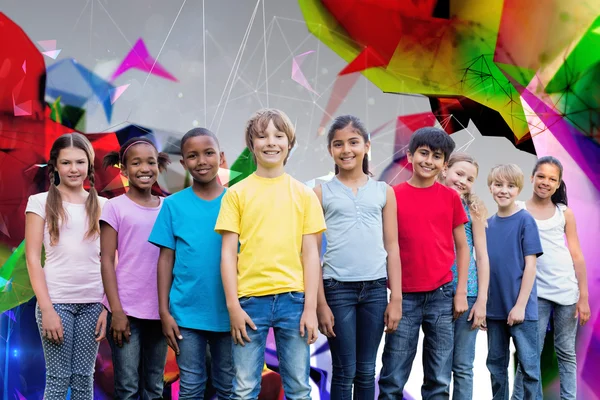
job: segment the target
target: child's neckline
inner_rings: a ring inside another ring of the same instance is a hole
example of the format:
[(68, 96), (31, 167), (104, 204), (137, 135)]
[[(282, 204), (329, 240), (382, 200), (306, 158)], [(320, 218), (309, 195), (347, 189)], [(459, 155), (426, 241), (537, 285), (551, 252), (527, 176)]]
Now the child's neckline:
[(162, 206), (163, 198), (162, 198), (159, 196), (157, 196), (159, 200), (159, 204), (156, 206), (145, 206), (138, 203), (125, 194), (122, 195), (125, 197), (125, 198), (136, 206), (142, 209), (149, 210), (154, 210), (158, 209)]

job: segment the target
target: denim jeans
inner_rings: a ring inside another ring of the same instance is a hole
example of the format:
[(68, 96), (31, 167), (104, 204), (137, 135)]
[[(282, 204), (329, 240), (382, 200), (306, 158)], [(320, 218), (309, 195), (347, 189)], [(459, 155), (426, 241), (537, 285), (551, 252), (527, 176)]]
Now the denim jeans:
[(207, 344), (208, 344), (211, 356), (211, 363), (210, 367), (212, 384), (216, 391), (218, 400), (227, 400), (231, 397), (234, 372), (232, 354), (232, 340), (230, 332), (211, 332), (180, 327), (180, 332), (183, 338), (177, 341), (180, 351), (177, 361), (180, 373), (180, 388), (179, 399), (204, 399), (206, 386), (208, 377), (206, 361)]
[[(103, 307), (101, 303), (93, 303), (71, 304), (52, 304), (61, 320), (64, 334), (62, 344), (55, 344), (45, 337), (41, 337), (46, 369), (46, 384), (43, 398), (47, 400), (66, 400), (69, 387), (71, 390), (71, 400), (92, 400), (94, 395), (93, 378), (98, 347), (95, 334), (95, 328)], [(41, 336), (42, 330), (42, 314), (38, 304), (36, 302), (36, 320)]]
[(112, 352), (112, 357), (114, 372), (114, 397), (123, 400), (135, 399), (148, 400), (161, 399), (163, 395), (164, 379), (164, 371), (168, 347), (162, 332), (161, 320), (153, 320), (139, 319), (128, 316), (130, 325), (131, 335), (128, 342), (124, 341), (121, 348), (114, 341), (110, 330), (112, 319), (112, 313), (108, 313), (107, 322), (107, 336)]
[[(577, 391), (576, 337), (578, 320), (575, 316), (576, 304), (568, 305), (561, 305), (538, 297), (538, 318), (539, 348), (538, 357), (541, 357), (548, 326), (552, 311), (553, 313), (554, 331), (554, 345), (557, 357), (560, 381), (560, 396), (561, 400), (576, 400)], [(518, 365), (512, 399), (517, 400), (523, 400), (523, 375), (520, 365)], [(540, 383), (537, 398), (539, 400), (543, 399), (542, 386)]]
[[(327, 302), (333, 314), (335, 322), (334, 329), (336, 337), (328, 339), (332, 358), (332, 373), (331, 400), (373, 400), (375, 395), (375, 373), (377, 352), (384, 330), (384, 318), (387, 305), (387, 282), (386, 277), (378, 280), (361, 282), (342, 282), (332, 279), (324, 279), (324, 289)], [(354, 383), (354, 398), (351, 392)]]
[(423, 400), (436, 399), (448, 399), (452, 368), (452, 360), (454, 341), (453, 308), (453, 284), (450, 282), (430, 292), (403, 293), (403, 316), (396, 332), (386, 335), (385, 346), (382, 359), (383, 365), (379, 380), (380, 400), (393, 400), (402, 399), (404, 387), (409, 377), (413, 361), (416, 354), (420, 327), (424, 331), (423, 354), (424, 382), (421, 391)]
[(468, 297), (468, 310), (459, 317), (454, 323), (454, 340), (453, 363), (452, 367), (453, 375), (453, 391), (452, 400), (471, 400), (473, 397), (473, 366), (475, 355), (475, 349), (477, 334), (480, 329), (472, 329), (473, 320), (468, 321), (468, 317), (478, 297)]
[(275, 295), (240, 298), (240, 305), (253, 321), (258, 330), (253, 330), (247, 326), (247, 332), (251, 342), (246, 342), (244, 346), (240, 345), (233, 345), (233, 358), (236, 372), (233, 387), (232, 400), (257, 400), (260, 390), (265, 356), (264, 355), (269, 328), (273, 328), (276, 344), (280, 371), (285, 395), (287, 400), (311, 400), (310, 394), (311, 390), (309, 382), (310, 366), (310, 351), (305, 331), (305, 337), (300, 337), (300, 322), (304, 307), (304, 293), (296, 292), (288, 292)]
[(523, 385), (526, 399), (531, 400), (536, 397), (540, 383), (540, 364), (538, 354), (538, 321), (527, 321), (509, 327), (506, 320), (497, 320), (487, 319), (488, 354), (487, 361), (487, 367), (491, 375), (493, 400), (508, 400), (509, 396), (508, 369), (510, 357), (509, 342), (512, 337), (516, 350), (517, 362), (523, 367)]

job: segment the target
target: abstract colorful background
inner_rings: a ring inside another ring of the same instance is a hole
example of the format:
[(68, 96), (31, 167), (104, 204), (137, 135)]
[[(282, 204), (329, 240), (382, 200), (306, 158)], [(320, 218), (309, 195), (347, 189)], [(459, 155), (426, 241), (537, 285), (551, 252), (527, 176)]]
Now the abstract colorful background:
[[(33, 313), (35, 303), (24, 259), (24, 210), (28, 196), (48, 189), (45, 168), (51, 142), (64, 132), (83, 131), (96, 148), (97, 187), (102, 196), (113, 197), (127, 191), (127, 183), (115, 168), (101, 170), (101, 157), (132, 136), (148, 136), (176, 162), (180, 137), (193, 126), (205, 126), (216, 132), (226, 155), (218, 178), (230, 186), (247, 176), (254, 168), (243, 140), (243, 124), (254, 110), (268, 106), (285, 110), (297, 127), (298, 143), (287, 166), (289, 173), (311, 186), (331, 178), (333, 167), (323, 134), (333, 117), (345, 112), (360, 116), (372, 133), (371, 168), (377, 178), (396, 184), (411, 176), (405, 150), (411, 133), (421, 126), (439, 126), (454, 137), (459, 150), (471, 152), (480, 163), (481, 175), (474, 189), (492, 210), (494, 205), (485, 185), (486, 172), (496, 163), (514, 162), (528, 175), (537, 156), (554, 155), (564, 163), (570, 203), (577, 219), (579, 236), (588, 267), (592, 319), (578, 336), (579, 399), (600, 399), (600, 384), (596, 378), (600, 362), (600, 322), (598, 318), (600, 193), (600, 3), (592, 1), (445, 0), (402, 1), (380, 0), (221, 1), (215, 2), (178, 0), (171, 2), (156, 0), (112, 2), (102, 0), (37, 2), (33, 7), (13, 0), (0, 0), (0, 143), (0, 366), (2, 399), (41, 399), (44, 385), (44, 361)], [(328, 399), (331, 371), (327, 342), (322, 336), (312, 349), (311, 381), (314, 399)], [(261, 399), (283, 399), (272, 337), (269, 338)], [(112, 397), (112, 369), (107, 342), (102, 343), (96, 366), (96, 399)], [(475, 366), (475, 392), (478, 398), (492, 397), (485, 361), (487, 344), (484, 331), (479, 333)], [(558, 398), (558, 372), (549, 334), (542, 360), (545, 398)], [(174, 162), (154, 190), (167, 195), (190, 184), (182, 169)], [(178, 372), (172, 352), (167, 362), (165, 398), (178, 398)], [(422, 372), (418, 353), (404, 397), (419, 398)], [(531, 196), (531, 186), (527, 183), (521, 198)]]

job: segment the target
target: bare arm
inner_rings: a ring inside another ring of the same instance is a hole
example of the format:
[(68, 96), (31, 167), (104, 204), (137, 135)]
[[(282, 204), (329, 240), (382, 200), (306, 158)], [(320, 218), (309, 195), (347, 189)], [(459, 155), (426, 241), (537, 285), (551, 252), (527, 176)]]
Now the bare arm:
[(485, 221), (477, 218), (472, 219), (473, 238), (476, 257), (476, 261), (478, 285), (478, 294), (476, 302), (473, 307), (469, 316), (468, 321), (473, 321), (472, 326), (473, 329), (482, 326), (485, 322), (489, 283), (489, 260), (487, 251), (487, 247), (485, 227)]
[(467, 288), (468, 270), (470, 259), (470, 254), (466, 236), (464, 224), (461, 224), (453, 229), (453, 235), (456, 251), (456, 257), (458, 281), (456, 291), (454, 298), (454, 318), (457, 318), (468, 310), (467, 293)]
[[(324, 279), (319, 279), (318, 291), (317, 298), (317, 305), (326, 304), (326, 299), (324, 293), (323, 280)], [(322, 207), (322, 185), (318, 185), (313, 189)], [(319, 235), (317, 239), (317, 248), (319, 259), (322, 249), (322, 235)], [(321, 270), (321, 278), (322, 278), (322, 268)]]
[(318, 245), (317, 246), (318, 238), (322, 233), (316, 233), (314, 234), (305, 234), (302, 238), (302, 261), (303, 267), (305, 299), (304, 308), (300, 324), (300, 333), (304, 338), (305, 328), (308, 339), (308, 343), (311, 344), (315, 342), (318, 336), (318, 324), (316, 312), (317, 304), (317, 298), (319, 286), (319, 280), (322, 281), (321, 268), (319, 260)]
[(41, 263), (41, 257), (45, 222), (42, 217), (34, 213), (28, 212), (26, 215), (25, 240), (25, 247), (27, 267), (33, 289), (41, 312), (53, 309), (47, 286), (44, 272)]
[(115, 268), (115, 256), (117, 248), (118, 234), (116, 230), (106, 222), (100, 221), (101, 231), (100, 239), (101, 255), (101, 271), (104, 290), (111, 308), (112, 313), (123, 311), (121, 303), (119, 298)]
[(564, 214), (566, 222), (565, 228), (565, 232), (567, 240), (567, 245), (570, 253), (573, 260), (575, 272), (579, 288), (579, 300), (577, 304), (577, 313), (580, 317), (580, 324), (583, 325), (590, 319), (588, 284), (587, 279), (587, 273), (585, 261), (581, 248), (577, 232), (575, 217), (571, 209), (567, 209)]
[(157, 270), (158, 299), (159, 301), (159, 312), (161, 316), (165, 316), (170, 315), (169, 302), (169, 295), (172, 284), (173, 270), (175, 255), (174, 250), (166, 247), (161, 247), (158, 261)]
[(221, 271), (221, 273), (228, 311), (234, 310), (240, 307), (238, 296), (237, 279), (237, 250), (239, 235), (233, 232), (226, 231), (222, 233)]
[(536, 255), (527, 255), (525, 258), (525, 265), (519, 294), (515, 305), (511, 310), (508, 316), (507, 322), (509, 326), (512, 326), (523, 322), (525, 317), (525, 309), (535, 281), (536, 273)]
[(400, 252), (398, 241), (398, 231), (397, 208), (396, 198), (392, 188), (388, 186), (386, 192), (386, 204), (383, 209), (383, 233), (384, 247), (387, 253), (387, 273), (389, 285), (391, 292), (390, 301), (386, 310), (385, 318), (386, 332), (392, 332), (396, 330), (402, 316), (402, 278)]

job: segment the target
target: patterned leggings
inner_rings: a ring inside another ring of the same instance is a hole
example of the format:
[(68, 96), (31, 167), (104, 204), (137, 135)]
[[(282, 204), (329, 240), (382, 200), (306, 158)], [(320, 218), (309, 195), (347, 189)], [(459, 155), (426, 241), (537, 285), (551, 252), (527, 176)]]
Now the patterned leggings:
[[(103, 307), (101, 303), (88, 303), (86, 304), (53, 304), (54, 308), (61, 319), (64, 333), (64, 340), (62, 344), (55, 344), (42, 336), (42, 343), (46, 368), (46, 385), (44, 395), (44, 400), (66, 400), (68, 389), (71, 388), (71, 400), (93, 400), (93, 377), (96, 357), (98, 350), (98, 344), (95, 340), (95, 328)], [(38, 305), (36, 303), (36, 319), (40, 333), (42, 335), (42, 315)]]

